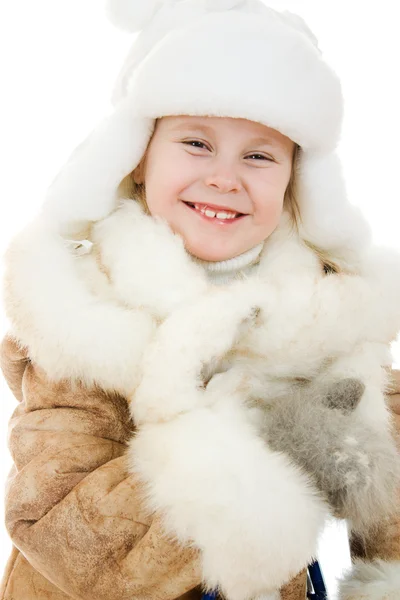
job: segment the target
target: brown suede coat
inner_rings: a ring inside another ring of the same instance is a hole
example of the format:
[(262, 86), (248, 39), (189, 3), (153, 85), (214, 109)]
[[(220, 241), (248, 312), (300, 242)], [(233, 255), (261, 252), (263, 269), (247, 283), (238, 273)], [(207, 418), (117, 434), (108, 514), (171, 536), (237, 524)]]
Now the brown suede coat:
[[(1, 368), (10, 388), (19, 402), (10, 423), (9, 446), (15, 465), (9, 476), (6, 492), (6, 523), (14, 548), (3, 577), (0, 600), (173, 600), (197, 600), (201, 598), (199, 555), (196, 550), (182, 547), (165, 536), (157, 514), (150, 520), (145, 512), (139, 483), (128, 472), (124, 454), (133, 429), (125, 399), (117, 395), (110, 395), (99, 389), (89, 389), (77, 384), (50, 382), (41, 369), (30, 361), (26, 353), (20, 350), (9, 336), (1, 344)], [(374, 540), (370, 548), (357, 549), (357, 540), (352, 541), (354, 553), (400, 560), (400, 522), (390, 524), (390, 531), (382, 530), (382, 540)], [(282, 600), (306, 600), (306, 575), (304, 570), (281, 590)], [(392, 405), (400, 432), (400, 397), (392, 395)]]

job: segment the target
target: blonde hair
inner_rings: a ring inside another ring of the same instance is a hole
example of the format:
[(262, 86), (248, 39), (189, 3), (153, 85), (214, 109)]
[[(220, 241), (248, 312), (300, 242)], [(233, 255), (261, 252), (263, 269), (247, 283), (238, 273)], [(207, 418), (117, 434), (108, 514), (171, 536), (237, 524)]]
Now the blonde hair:
[[(300, 157), (301, 149), (299, 145), (295, 144), (293, 150), (291, 175), (285, 193), (283, 207), (290, 215), (294, 228), (298, 230), (301, 222), (301, 214), (297, 195), (298, 165)], [(146, 200), (145, 183), (136, 183), (134, 179), (136, 171), (144, 171), (146, 157), (146, 152), (138, 166), (127, 176), (123, 179), (118, 189), (120, 198), (128, 198), (138, 201), (146, 213), (150, 214)], [(304, 239), (304, 243), (317, 255), (326, 274), (339, 273), (342, 271), (341, 267), (335, 262), (334, 258), (329, 256), (328, 252), (314, 245)]]
[[(298, 167), (301, 151), (300, 145), (295, 144), (293, 152), (292, 163), (292, 169), (290, 179), (285, 193), (284, 204), (284, 208), (290, 215), (294, 226), (298, 231), (301, 221), (301, 215), (297, 191), (298, 171)], [(333, 257), (330, 257), (328, 252), (318, 247), (307, 240), (303, 240), (306, 246), (310, 248), (318, 257), (326, 274), (337, 273), (342, 272), (342, 268), (336, 263)]]

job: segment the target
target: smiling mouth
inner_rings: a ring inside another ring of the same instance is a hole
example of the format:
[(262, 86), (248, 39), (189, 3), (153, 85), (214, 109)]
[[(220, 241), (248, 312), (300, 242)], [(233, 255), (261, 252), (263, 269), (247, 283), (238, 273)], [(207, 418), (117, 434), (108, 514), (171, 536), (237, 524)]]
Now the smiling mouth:
[(225, 222), (229, 221), (233, 221), (245, 216), (245, 214), (224, 208), (219, 208), (204, 204), (193, 203), (183, 201), (187, 206), (193, 210), (203, 215), (209, 219), (214, 219)]

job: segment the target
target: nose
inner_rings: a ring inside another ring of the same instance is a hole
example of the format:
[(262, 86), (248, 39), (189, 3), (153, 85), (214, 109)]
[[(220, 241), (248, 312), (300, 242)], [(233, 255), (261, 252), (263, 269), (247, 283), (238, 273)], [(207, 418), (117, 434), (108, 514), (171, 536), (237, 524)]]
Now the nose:
[(242, 185), (240, 179), (232, 167), (220, 166), (216, 168), (214, 166), (214, 171), (206, 176), (204, 181), (206, 186), (214, 190), (224, 194), (232, 192), (238, 192), (242, 189)]

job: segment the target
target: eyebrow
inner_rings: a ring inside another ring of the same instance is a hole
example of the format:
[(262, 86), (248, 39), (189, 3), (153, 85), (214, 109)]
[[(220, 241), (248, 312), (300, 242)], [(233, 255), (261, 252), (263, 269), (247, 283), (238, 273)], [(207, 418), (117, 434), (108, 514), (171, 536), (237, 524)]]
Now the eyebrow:
[(173, 127), (172, 126), (171, 131), (179, 131), (183, 129), (188, 129), (192, 131), (202, 131), (206, 133), (212, 133), (214, 132), (213, 128), (208, 126), (194, 123), (191, 121), (184, 121)]
[[(215, 133), (213, 128), (209, 126), (200, 124), (194, 123), (190, 121), (184, 121), (175, 126), (170, 129), (174, 132), (180, 131), (184, 129), (194, 132), (203, 132), (207, 134), (211, 134)], [(251, 139), (248, 145), (276, 145), (281, 146), (282, 144), (278, 141), (271, 138), (265, 137), (256, 137)]]

